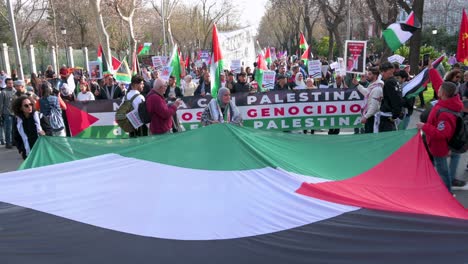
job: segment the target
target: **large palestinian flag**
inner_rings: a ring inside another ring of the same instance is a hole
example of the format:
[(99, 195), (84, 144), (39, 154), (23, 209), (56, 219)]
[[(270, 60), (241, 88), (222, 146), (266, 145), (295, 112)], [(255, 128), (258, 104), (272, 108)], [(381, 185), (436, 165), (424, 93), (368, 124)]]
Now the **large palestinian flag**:
[(402, 23), (394, 23), (388, 26), (382, 33), (383, 37), (390, 49), (394, 52), (405, 43), (412, 37), (413, 33), (421, 27), (419, 20), (415, 16), (413, 11), (408, 16), (407, 20)]
[(287, 263), (461, 263), (468, 259), (468, 212), (448, 192), (428, 159), (420, 136), (416, 130), (332, 137), (299, 135), (256, 130), (221, 124), (178, 134), (125, 140), (113, 140), (48, 137), (41, 137), (24, 163), (21, 170), (0, 175), (0, 253), (2, 263)]

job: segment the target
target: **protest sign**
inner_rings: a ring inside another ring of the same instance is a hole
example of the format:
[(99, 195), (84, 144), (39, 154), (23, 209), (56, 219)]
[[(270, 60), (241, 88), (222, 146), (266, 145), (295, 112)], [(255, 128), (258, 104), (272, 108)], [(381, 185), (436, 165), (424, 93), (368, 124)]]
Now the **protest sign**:
[(101, 62), (99, 61), (89, 61), (88, 66), (89, 71), (89, 75), (90, 79), (102, 79), (102, 71)]
[(367, 42), (363, 41), (347, 40), (345, 43), (345, 64), (346, 62), (345, 73), (365, 74), (365, 68), (366, 48)]
[(320, 60), (309, 60), (308, 63), (308, 70), (309, 76), (315, 79), (316, 78), (321, 78), (322, 72), (322, 66)]
[(388, 61), (392, 63), (397, 62), (400, 64), (402, 64), (404, 62), (405, 58), (403, 56), (396, 54), (394, 55), (393, 55), (389, 57), (388, 56)]
[(270, 89), (270, 90), (274, 88), (275, 82), (276, 73), (275, 71), (265, 70), (263, 73), (263, 78), (262, 83), (265, 89)]
[(170, 76), (172, 72), (172, 67), (170, 66), (164, 66), (162, 69), (160, 76), (161, 79), (167, 82), (168, 81)]
[(231, 71), (236, 74), (239, 74), (241, 71), (241, 60), (235, 59), (237, 60), (231, 60)]
[(162, 59), (161, 56), (153, 56), (152, 58), (152, 62), (153, 66), (156, 70), (161, 71), (165, 64)]

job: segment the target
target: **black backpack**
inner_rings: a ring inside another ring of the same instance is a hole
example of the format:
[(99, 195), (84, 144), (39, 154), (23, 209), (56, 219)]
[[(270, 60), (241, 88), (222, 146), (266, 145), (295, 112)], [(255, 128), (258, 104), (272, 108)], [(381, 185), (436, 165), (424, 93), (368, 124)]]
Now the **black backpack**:
[(147, 112), (146, 103), (147, 99), (152, 95), (153, 95), (153, 93), (149, 93), (146, 97), (144, 102), (140, 103), (138, 107), (138, 114), (142, 123), (146, 124), (150, 123), (151, 119), (151, 115)]
[(456, 128), (454, 134), (450, 140), (448, 141), (448, 145), (451, 151), (457, 153), (465, 153), (468, 149), (468, 118), (464, 117), (462, 112), (457, 112), (444, 108), (440, 108), (437, 113), (437, 116), (442, 112), (450, 113), (456, 116)]

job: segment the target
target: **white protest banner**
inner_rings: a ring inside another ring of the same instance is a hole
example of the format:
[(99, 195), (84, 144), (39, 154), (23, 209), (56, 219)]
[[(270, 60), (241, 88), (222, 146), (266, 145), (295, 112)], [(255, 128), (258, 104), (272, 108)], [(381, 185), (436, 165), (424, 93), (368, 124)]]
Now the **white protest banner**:
[(345, 43), (345, 71), (346, 73), (365, 74), (365, 66), (366, 52), (367, 42), (363, 41), (347, 40)]
[(168, 81), (170, 76), (172, 72), (172, 67), (170, 66), (164, 66), (162, 69), (161, 76), (160, 74), (161, 79), (167, 82)]
[(400, 64), (402, 64), (404, 62), (405, 58), (403, 56), (396, 54), (394, 55), (393, 55), (389, 57), (388, 56), (388, 61), (392, 63), (397, 62)]
[(256, 31), (255, 27), (250, 26), (239, 30), (230, 31), (226, 32), (218, 32), (218, 37), (221, 48), (224, 61), (230, 61), (240, 59), (243, 61), (243, 65), (252, 67), (253, 63), (256, 62), (256, 56), (255, 41)]
[(235, 59), (237, 60), (231, 60), (231, 67), (230, 67), (232, 72), (236, 74), (239, 74), (241, 71), (241, 60)]
[(153, 55), (152, 60), (153, 67), (159, 71), (164, 67), (164, 64), (162, 60), (161, 56), (154, 56)]
[(311, 76), (313, 78), (320, 78), (322, 74), (321, 64), (320, 60), (309, 60), (308, 63), (308, 70), (309, 76)]
[(263, 85), (265, 89), (273, 89), (275, 84), (276, 71), (265, 70), (263, 73), (263, 77), (262, 84)]
[(201, 68), (203, 66), (203, 62), (201, 60), (197, 60), (196, 62), (195, 60), (195, 65), (197, 68)]

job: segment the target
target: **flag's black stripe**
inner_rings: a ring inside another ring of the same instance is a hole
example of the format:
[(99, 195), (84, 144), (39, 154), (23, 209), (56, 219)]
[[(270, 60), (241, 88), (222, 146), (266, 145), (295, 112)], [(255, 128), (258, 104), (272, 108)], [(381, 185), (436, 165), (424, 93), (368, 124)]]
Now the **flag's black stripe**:
[(65, 263), (69, 264), (96, 263), (133, 263), (197, 263), (201, 264), (214, 263), (273, 263), (320, 263), (465, 263), (468, 259), (468, 221), (447, 218), (366, 210), (362, 209), (333, 218), (297, 228), (269, 234), (237, 239), (202, 241), (189, 241), (158, 239), (127, 234), (80, 223), (33, 210), (1, 203), (0, 208), (0, 263), (28, 263), (43, 264)]
[(411, 26), (412, 25), (403, 24), (405, 23), (400, 23), (401, 28), (403, 31), (407, 31), (412, 33), (419, 29), (419, 28)]

